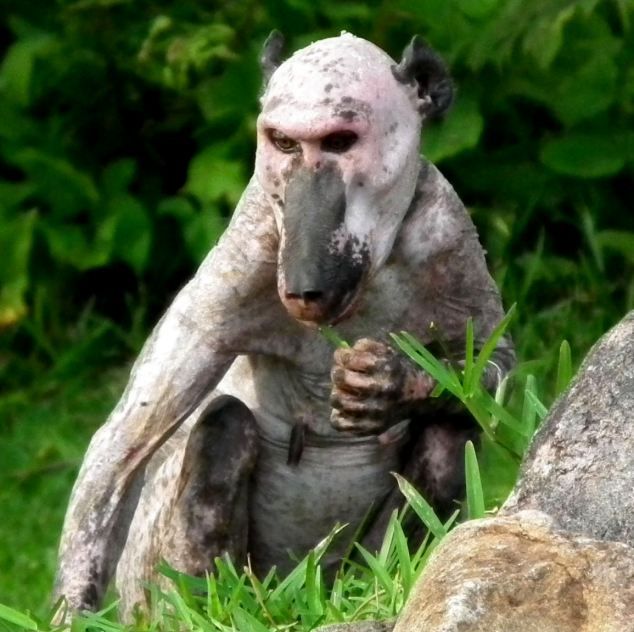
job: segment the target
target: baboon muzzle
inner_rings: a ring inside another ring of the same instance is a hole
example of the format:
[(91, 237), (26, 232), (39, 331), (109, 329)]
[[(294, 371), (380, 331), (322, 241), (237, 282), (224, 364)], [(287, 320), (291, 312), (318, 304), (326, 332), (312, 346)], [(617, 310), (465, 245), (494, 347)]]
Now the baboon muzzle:
[(280, 258), (282, 285), (279, 289), (282, 301), (289, 312), (295, 319), (320, 323), (332, 320), (340, 314), (355, 291), (362, 277), (363, 265), (353, 259), (351, 245), (345, 229), (345, 218), (346, 204), (345, 187), (339, 168), (334, 164), (326, 164), (317, 169), (299, 168), (291, 175), (286, 190), (283, 225), (284, 231), (284, 243)]

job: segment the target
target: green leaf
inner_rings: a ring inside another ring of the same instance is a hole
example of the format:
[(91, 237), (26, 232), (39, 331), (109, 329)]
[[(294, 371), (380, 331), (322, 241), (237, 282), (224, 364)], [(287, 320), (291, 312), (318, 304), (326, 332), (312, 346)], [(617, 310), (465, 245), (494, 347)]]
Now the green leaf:
[(130, 158), (124, 158), (108, 165), (105, 169), (102, 175), (102, 180), (103, 188), (107, 195), (113, 196), (127, 191), (135, 176), (137, 166), (135, 160)]
[(194, 195), (203, 203), (215, 202), (223, 198), (235, 205), (239, 200), (246, 183), (246, 178), (244, 174), (244, 166), (242, 162), (227, 160), (218, 156), (218, 147), (212, 146), (198, 153), (189, 164), (187, 182), (184, 190)]
[(2, 223), (0, 227), (0, 253), (2, 253), (2, 265), (0, 265), (0, 330), (17, 322), (26, 312), (25, 294), (29, 285), (29, 275), (28, 270), (35, 226), (37, 215), (35, 211), (30, 211)]
[(0, 81), (4, 94), (11, 100), (20, 106), (25, 107), (31, 104), (33, 70), (37, 58), (49, 52), (56, 45), (56, 40), (48, 34), (33, 34), (27, 38), (21, 39), (12, 45), (6, 53), (0, 69)]
[(526, 390), (525, 395), (532, 403), (538, 416), (543, 420), (546, 416), (548, 414), (548, 410), (539, 399), (534, 391)]
[(484, 495), (482, 485), (479, 466), (473, 442), (469, 441), (465, 445), (465, 471), (468, 514), (469, 519), (476, 519), (484, 517), (485, 513)]
[(486, 17), (496, 9), (500, 4), (499, 0), (458, 0), (457, 4), (462, 12), (469, 17), (475, 19), (481, 19)]
[(414, 487), (403, 477), (397, 473), (392, 473), (397, 481), (399, 488), (412, 508), (419, 517), (436, 538), (442, 539), (446, 534), (446, 528), (440, 520), (432, 507)]
[(596, 233), (595, 238), (596, 244), (605, 250), (611, 250), (622, 256), (631, 263), (634, 263), (634, 232), (622, 230), (604, 230)]
[(157, 207), (157, 214), (167, 216), (171, 216), (177, 219), (181, 224), (185, 225), (190, 219), (196, 215), (196, 210), (193, 205), (191, 200), (184, 196), (175, 196), (173, 197), (163, 198), (159, 203)]
[(115, 219), (114, 233), (111, 238), (111, 257), (117, 257), (128, 264), (139, 274), (145, 271), (150, 253), (153, 226), (146, 210), (139, 200), (126, 194), (113, 197), (108, 203), (108, 216)]
[(481, 439), (478, 455), (479, 467), (485, 499), (485, 506), (493, 508), (504, 502), (508, 496), (515, 482), (519, 461), (496, 441), (489, 438), (485, 435)]
[(47, 223), (42, 226), (50, 251), (56, 261), (68, 264), (79, 270), (86, 270), (104, 265), (109, 261), (112, 248), (112, 242), (117, 218), (110, 217), (99, 226), (100, 238), (98, 242), (90, 238), (81, 227), (69, 225), (58, 225)]
[(504, 407), (497, 402), (494, 397), (486, 392), (482, 392), (482, 405), (490, 415), (495, 417), (498, 421), (514, 431), (514, 432), (522, 437), (527, 437), (528, 432), (519, 420)]
[(572, 378), (572, 370), (571, 349), (569, 343), (565, 340), (560, 344), (558, 367), (557, 365), (556, 395), (562, 394), (569, 384)]
[(38, 630), (38, 624), (31, 617), (5, 605), (0, 604), (0, 619), (4, 620), (14, 625), (16, 625), (26, 630)]
[[(537, 411), (535, 403), (536, 398), (536, 385), (534, 375), (528, 375), (526, 379), (522, 412), (522, 423), (527, 430), (527, 435), (532, 438), (536, 425)], [(534, 399), (528, 396), (528, 393), (532, 393), (535, 397)]]
[(480, 381), (485, 370), (486, 366), (498, 345), (499, 342), (507, 330), (508, 326), (514, 315), (516, 308), (516, 304), (513, 304), (504, 317), (496, 326), (487, 339), (479, 353), (474, 365), (471, 378), (477, 380), (469, 384), (465, 384), (466, 393), (470, 393)]
[(528, 29), (523, 41), (523, 47), (524, 51), (532, 55), (542, 70), (548, 69), (561, 47), (563, 39), (563, 30), (565, 26), (575, 14), (575, 7), (572, 5), (564, 8), (554, 17), (550, 14), (545, 15), (539, 19), (532, 25)]
[[(619, 70), (615, 62), (607, 56), (607, 50), (600, 56), (593, 55), (582, 66), (570, 70), (565, 74), (556, 74), (557, 83), (554, 87), (554, 93), (550, 95), (549, 105), (565, 125), (571, 126), (593, 117), (609, 108), (614, 102), (617, 92), (619, 77)], [(601, 39), (595, 44), (601, 47)]]
[(438, 382), (441, 386), (460, 399), (464, 396), (463, 389), (459, 379), (452, 367), (435, 358), (433, 354), (428, 350), (413, 336), (405, 331), (398, 334), (389, 334), (399, 348)]
[(394, 591), (394, 580), (387, 571), (385, 567), (381, 564), (377, 558), (372, 555), (363, 547), (358, 543), (355, 545), (372, 571), (374, 576), (383, 587), (387, 594), (391, 596)]
[(326, 325), (319, 328), (319, 331), (324, 338), (332, 345), (337, 348), (350, 348), (349, 343), (339, 336), (339, 335), (333, 327), (329, 325)]
[(226, 225), (226, 221), (214, 205), (208, 205), (196, 213), (189, 221), (185, 223), (183, 230), (183, 236), (189, 253), (196, 262), (200, 262), (214, 245), (224, 230)]
[(581, 178), (594, 178), (610, 176), (619, 172), (623, 169), (626, 159), (626, 150), (616, 139), (606, 137), (598, 134), (571, 133), (561, 138), (548, 141), (543, 147), (540, 153), (540, 158), (543, 164), (558, 173)]
[(91, 176), (75, 167), (70, 161), (34, 148), (24, 148), (10, 157), (11, 161), (20, 167), (30, 176), (38, 190), (42, 199), (48, 203), (56, 217), (60, 219), (73, 217), (78, 213), (94, 207), (100, 199), (99, 192)]
[(479, 104), (475, 96), (467, 93), (461, 93), (443, 121), (425, 127), (423, 134), (423, 153), (430, 161), (437, 163), (476, 146), (480, 138), (484, 125), (484, 121), (479, 109)]

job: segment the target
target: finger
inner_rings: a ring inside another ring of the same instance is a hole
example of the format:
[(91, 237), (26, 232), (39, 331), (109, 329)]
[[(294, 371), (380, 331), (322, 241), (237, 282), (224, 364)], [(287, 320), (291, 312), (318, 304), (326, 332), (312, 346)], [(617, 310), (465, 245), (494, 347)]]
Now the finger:
[(345, 369), (338, 367), (334, 367), (331, 373), (332, 383), (336, 388), (345, 392), (355, 394), (358, 396), (369, 397), (378, 396), (392, 398), (396, 395), (398, 389), (396, 384), (391, 375), (373, 373), (373, 374), (362, 373)]
[(380, 398), (362, 398), (339, 391), (334, 391), (330, 398), (330, 403), (333, 408), (348, 416), (358, 418), (365, 416), (374, 419), (378, 419), (385, 418), (388, 408), (389, 403)]
[(369, 351), (357, 351), (351, 350), (352, 352), (346, 359), (346, 361), (343, 366), (348, 369), (361, 372), (370, 372), (375, 370), (379, 367), (383, 360), (384, 359)]
[(358, 435), (363, 435), (380, 434), (384, 428), (384, 424), (377, 420), (366, 418), (362, 419), (346, 417), (334, 409), (331, 414), (331, 425), (338, 430)]
[(332, 383), (337, 389), (341, 389), (350, 392), (364, 393), (369, 391), (372, 387), (373, 377), (367, 374), (349, 370), (339, 366), (334, 366), (331, 371), (331, 379)]
[(382, 342), (368, 338), (361, 338), (355, 342), (352, 348), (354, 351), (361, 352), (369, 352), (378, 355), (386, 355), (391, 349), (389, 346)]

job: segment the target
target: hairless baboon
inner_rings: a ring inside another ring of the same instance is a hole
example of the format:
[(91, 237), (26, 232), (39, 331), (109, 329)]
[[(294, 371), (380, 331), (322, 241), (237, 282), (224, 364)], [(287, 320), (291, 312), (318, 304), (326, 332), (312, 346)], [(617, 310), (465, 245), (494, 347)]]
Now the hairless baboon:
[[(415, 37), (398, 64), (373, 44), (348, 34), (318, 41), (281, 63), (281, 37), (275, 34), (266, 43), (262, 57), (265, 85), (258, 122), (255, 172), (224, 235), (173, 302), (146, 343), (119, 404), (91, 441), (71, 497), (61, 542), (56, 594), (65, 596), (71, 610), (96, 608), (113, 573), (125, 612), (144, 599), (143, 583), (155, 577), (155, 566), (162, 558), (181, 571), (199, 574), (210, 568), (212, 558), (226, 552), (242, 560), (248, 551), (255, 569), (289, 568), (289, 554), (302, 555), (338, 523), (349, 523), (351, 535), (372, 506), (376, 510), (366, 538), (372, 543), (398, 499), (390, 471), (400, 471), (417, 483), (441, 511), (462, 495), (462, 450), (475, 429), (446, 402), (428, 398), (435, 382), (389, 345), (389, 332), (407, 329), (427, 344), (440, 335), (447, 350), (462, 352), (467, 318), (473, 319), (477, 344), (482, 344), (503, 316), (499, 294), (487, 270), (477, 233), (462, 203), (442, 174), (419, 154), (421, 122), (444, 111), (452, 99), (452, 87), (442, 60)], [(503, 338), (483, 379), (493, 389), (514, 361), (510, 342)], [(352, 346), (334, 351), (317, 329), (331, 323)], [(342, 540), (332, 553), (334, 559), (348, 543)]]

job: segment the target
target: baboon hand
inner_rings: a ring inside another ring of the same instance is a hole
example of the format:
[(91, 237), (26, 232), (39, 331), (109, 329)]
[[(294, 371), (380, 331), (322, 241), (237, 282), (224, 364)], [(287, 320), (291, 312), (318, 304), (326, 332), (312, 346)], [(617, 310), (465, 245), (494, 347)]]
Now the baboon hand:
[(409, 360), (385, 343), (364, 338), (359, 340), (350, 348), (340, 348), (335, 351), (331, 374), (332, 386), (330, 401), (332, 408), (331, 423), (336, 429), (360, 435), (381, 434), (392, 425), (408, 417), (417, 403), (426, 399), (435, 386), (434, 380), (421, 370), (414, 367)]

